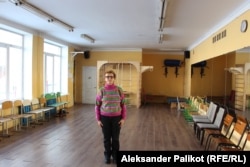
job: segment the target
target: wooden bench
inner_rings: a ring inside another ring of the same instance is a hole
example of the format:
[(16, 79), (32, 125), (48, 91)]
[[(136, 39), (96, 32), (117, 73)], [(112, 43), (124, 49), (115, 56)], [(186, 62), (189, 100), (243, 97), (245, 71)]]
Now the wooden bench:
[[(177, 97), (167, 97), (167, 104), (170, 104), (170, 108), (173, 109), (173, 108), (177, 108), (178, 104)], [(186, 103), (187, 99), (185, 98), (179, 98), (179, 103)]]
[(152, 103), (165, 103), (165, 100), (166, 96), (162, 95), (154, 95), (150, 94), (146, 94), (142, 96), (143, 100), (142, 98), (143, 104)]

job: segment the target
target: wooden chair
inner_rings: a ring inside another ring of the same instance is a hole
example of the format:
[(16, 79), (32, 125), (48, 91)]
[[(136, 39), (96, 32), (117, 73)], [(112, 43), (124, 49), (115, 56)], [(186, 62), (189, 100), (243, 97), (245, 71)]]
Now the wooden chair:
[[(179, 107), (176, 109), (181, 109), (182, 113), (184, 117), (185, 120), (190, 123), (194, 123), (193, 122), (191, 114), (193, 111), (196, 112), (198, 112), (193, 110), (195, 110), (193, 106), (194, 106), (193, 104), (195, 100), (195, 97), (191, 96), (193, 97), (189, 97), (187, 100), (187, 104), (186, 102), (184, 106), (180, 106), (182, 105), (180, 104), (176, 107)], [(177, 96), (177, 101), (179, 101), (178, 97)], [(184, 108), (182, 109), (180, 108)], [(172, 102), (171, 103), (172, 105)]]
[(207, 129), (213, 129), (220, 130), (222, 126), (222, 124), (225, 114), (225, 108), (221, 107), (220, 107), (216, 115), (216, 117), (214, 123), (210, 124), (212, 123), (197, 123), (197, 134), (196, 132), (198, 139), (200, 139), (201, 146), (203, 144), (204, 134), (204, 130)]
[(234, 117), (228, 113), (227, 113), (224, 119), (223, 120), (223, 124), (221, 129), (220, 130), (218, 129), (204, 129), (204, 137), (206, 137), (205, 149), (206, 151), (209, 147), (211, 141), (211, 137), (214, 135), (220, 135), (224, 136), (229, 137), (230, 132), (229, 134), (231, 128), (234, 121)]
[(55, 107), (47, 107), (47, 103), (45, 98), (44, 97), (40, 97), (42, 98), (39, 98), (40, 108), (43, 109), (44, 113), (44, 118), (45, 120), (47, 116), (49, 118), (47, 120), (49, 121), (50, 120), (51, 112), (54, 108)]
[(199, 112), (198, 110), (199, 115), (197, 115), (197, 116), (201, 115), (199, 116), (203, 116), (207, 115), (208, 107), (209, 107), (209, 103), (205, 102), (204, 102), (200, 104), (199, 107)]
[(68, 94), (65, 95), (61, 96), (61, 101), (65, 102), (64, 108), (66, 108), (66, 109), (70, 107), (68, 106), (70, 103), (70, 95)]
[(18, 128), (18, 124), (20, 129), (20, 118), (19, 114), (14, 111), (13, 108), (14, 106), (13, 101), (8, 100), (8, 101), (3, 102), (2, 105), (3, 109), (7, 110), (6, 111), (6, 113), (4, 113), (4, 117), (6, 118), (10, 118), (13, 122), (13, 126), (15, 127), (14, 131), (18, 131), (19, 130)]
[[(34, 114), (27, 114), (29, 113), (24, 114), (23, 111), (23, 105), (22, 100), (14, 100), (13, 103), (13, 111), (18, 114), (18, 115), (20, 119), (19, 124), (20, 122), (19, 126), (20, 128), (23, 127), (29, 127), (30, 123), (32, 119), (32, 115)], [(23, 125), (26, 124), (26, 126)]]
[(206, 114), (192, 115), (192, 117), (194, 120), (199, 119), (204, 119), (202, 118), (208, 119), (210, 114), (211, 114), (211, 112), (213, 108), (212, 108), (214, 103), (212, 102), (211, 102), (207, 105), (208, 104), (203, 104), (199, 106), (199, 110), (203, 110), (203, 106), (206, 106), (206, 109), (204, 109), (206, 113)]
[(224, 147), (227, 146), (239, 147), (239, 145), (246, 130), (247, 126), (247, 122), (245, 118), (241, 116), (237, 116), (237, 120), (235, 124), (232, 132), (229, 138), (228, 138), (224, 136), (220, 136), (222, 135), (216, 136), (217, 135), (212, 136), (211, 143), (212, 143), (216, 146), (216, 150), (220, 150), (220, 149), (223, 145)]
[(66, 111), (66, 107), (65, 106), (69, 103), (66, 95), (62, 96), (61, 97), (61, 93), (59, 92), (57, 92), (56, 96), (57, 94), (57, 102), (64, 104), (60, 106), (59, 109), (59, 116), (67, 116), (65, 115), (69, 112)]
[[(40, 100), (37, 98), (33, 98), (31, 102), (32, 110), (29, 112), (34, 113), (36, 114), (36, 118), (37, 122), (39, 121), (45, 121), (45, 112), (46, 112), (48, 111), (41, 107), (41, 105)], [(42, 124), (41, 122), (39, 123)]]
[(194, 113), (195, 111), (195, 114), (198, 110), (199, 106), (199, 102), (197, 97), (193, 97), (189, 105), (186, 105), (185, 108), (186, 109), (190, 112), (188, 113)]
[(177, 95), (176, 101), (177, 99), (177, 110), (180, 111), (184, 111), (187, 106), (186, 102), (181, 102), (178, 96)]
[(2, 128), (2, 133), (1, 137), (10, 137), (9, 133), (8, 132), (8, 122), (13, 121), (13, 119), (9, 116), (12, 115), (12, 101), (7, 100), (7, 101), (2, 102), (1, 116), (0, 121)]
[(32, 122), (29, 123), (33, 123), (35, 125), (42, 125), (42, 123), (37, 121), (39, 121), (39, 119), (41, 119), (42, 110), (38, 109), (36, 110), (32, 110), (32, 104), (30, 100), (23, 100), (23, 113), (26, 114), (30, 114), (34, 115), (32, 117)]
[(230, 147), (226, 146), (221, 146), (220, 149), (222, 151), (250, 151), (250, 132), (249, 130), (246, 132), (246, 136), (242, 147), (238, 146), (239, 147), (232, 146), (228, 146)]

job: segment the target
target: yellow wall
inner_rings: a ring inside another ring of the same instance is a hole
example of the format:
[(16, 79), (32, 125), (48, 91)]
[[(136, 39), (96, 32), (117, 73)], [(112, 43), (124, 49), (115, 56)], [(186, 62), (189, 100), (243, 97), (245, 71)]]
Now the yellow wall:
[(235, 64), (238, 65), (242, 65), (246, 63), (244, 62), (250, 62), (250, 51), (248, 52), (238, 52), (236, 53), (236, 57)]
[(194, 96), (209, 96), (207, 97), (214, 96), (220, 96), (229, 95), (232, 87), (232, 74), (225, 70), (227, 67), (231, 67), (234, 63), (234, 54), (233, 53), (229, 54), (228, 54), (217, 57), (207, 60), (207, 66), (204, 71), (205, 76), (201, 77), (200, 72), (201, 68), (193, 68), (193, 73), (191, 81), (191, 95)]
[(184, 66), (180, 67), (178, 70), (179, 75), (176, 77), (175, 71), (175, 67), (169, 67), (167, 68), (168, 72), (166, 76), (165, 74), (164, 61), (166, 59), (172, 59), (184, 61), (184, 55), (159, 54), (155, 54), (151, 53), (152, 54), (143, 54), (143, 65), (146, 66), (153, 66), (153, 71), (151, 72), (146, 72), (142, 74), (142, 89), (145, 94), (157, 95), (174, 96), (183, 96), (184, 75)]
[(82, 101), (82, 91), (83, 93), (82, 86), (82, 67), (85, 66), (97, 66), (97, 61), (136, 61), (141, 62), (142, 60), (142, 52), (140, 51), (91, 51), (90, 53), (90, 57), (89, 59), (85, 59), (83, 55), (84, 54), (78, 54), (75, 58), (75, 96), (74, 96), (76, 104), (77, 103), (81, 103)]
[[(216, 57), (232, 52), (236, 51), (242, 48), (250, 46), (250, 33), (249, 26), (247, 31), (243, 33), (240, 30), (242, 20), (246, 20), (250, 23), (250, 11), (248, 10), (240, 16), (235, 19), (227, 25), (222, 28), (213, 34), (213, 35), (202, 42), (193, 49), (190, 52), (190, 64), (195, 64), (193, 63), (199, 62), (203, 60), (209, 60)], [(243, 64), (243, 63), (248, 61), (249, 63), (249, 56), (243, 58), (237, 53), (238, 54), (233, 53), (236, 55), (232, 57), (230, 67), (234, 66), (238, 64)], [(223, 38), (216, 42), (213, 42), (213, 37), (222, 32), (226, 30), (226, 37)], [(231, 85), (231, 89), (235, 89), (235, 85), (234, 77), (232, 77)], [(193, 87), (194, 89), (193, 81), (192, 83), (192, 91), (191, 91), (187, 94), (193, 94), (190, 92), (194, 92)], [(212, 86), (215, 87), (219, 87), (218, 85), (213, 82)], [(218, 94), (214, 92), (213, 90), (213, 94)]]
[[(149, 54), (143, 54), (143, 65), (150, 65), (154, 66), (153, 72), (147, 72), (142, 74), (142, 89), (145, 94), (159, 95), (170, 96), (186, 96), (185, 91), (186, 88), (184, 83), (186, 78), (189, 78), (191, 82), (191, 95), (196, 96), (220, 96), (229, 95), (231, 90), (232, 84), (232, 75), (225, 71), (224, 69), (230, 67), (234, 65), (235, 59), (234, 53), (230, 53), (225, 55), (213, 58), (207, 61), (207, 67), (203, 69), (205, 69), (205, 75), (201, 78), (200, 72), (201, 68), (193, 68), (193, 74), (191, 78), (191, 72), (186, 72), (186, 63), (178, 69), (179, 74), (176, 78), (175, 71), (175, 67), (168, 67), (168, 73), (166, 77), (164, 74), (164, 70), (163, 63), (165, 59), (175, 59), (179, 60), (184, 61), (184, 55), (179, 55), (163, 54), (159, 55)], [(185, 62), (188, 60), (190, 59), (186, 59)], [(226, 91), (225, 88), (225, 83), (226, 85)]]
[[(245, 19), (249, 21), (247, 22), (250, 23), (250, 12), (248, 9), (248, 11), (244, 13), (240, 16), (227, 25), (216, 32), (210, 37), (191, 50), (190, 54), (191, 60), (191, 64), (204, 60), (219, 56), (230, 52), (235, 51), (244, 47), (250, 46), (250, 33), (249, 26), (247, 31), (243, 33), (240, 31), (241, 21)], [(224, 30), (226, 30), (226, 37), (221, 39), (213, 44), (213, 37)]]

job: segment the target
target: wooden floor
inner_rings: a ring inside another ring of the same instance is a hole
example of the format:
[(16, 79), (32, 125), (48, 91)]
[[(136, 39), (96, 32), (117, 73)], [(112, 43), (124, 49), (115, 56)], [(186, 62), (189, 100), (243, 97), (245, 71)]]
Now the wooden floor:
[[(36, 127), (26, 129), (21, 132), (11, 132), (13, 135), (9, 138), (1, 138), (0, 145), (0, 166), (14, 167), (87, 167), (117, 166), (113, 164), (109, 165), (104, 164), (103, 157), (103, 147), (101, 130), (97, 125), (94, 112), (94, 105), (79, 104), (69, 109), (69, 113), (66, 118), (55, 118), (50, 121)], [(203, 150), (193, 132), (192, 126), (185, 121), (181, 113), (172, 108), (170, 111), (168, 104), (148, 104), (138, 109), (131, 107), (128, 108), (127, 119), (124, 126), (121, 131), (120, 140), (120, 150), (162, 150), (166, 151), (173, 150)]]

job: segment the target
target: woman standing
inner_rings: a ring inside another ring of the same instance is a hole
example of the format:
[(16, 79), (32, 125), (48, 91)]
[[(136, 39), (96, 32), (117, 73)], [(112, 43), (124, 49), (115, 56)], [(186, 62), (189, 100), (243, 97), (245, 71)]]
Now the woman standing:
[(109, 164), (111, 161), (111, 155), (114, 163), (116, 163), (117, 155), (117, 153), (119, 150), (120, 145), (119, 140), (120, 130), (124, 123), (126, 116), (126, 108), (124, 96), (122, 88), (116, 85), (115, 86), (114, 80), (115, 82), (116, 75), (114, 71), (110, 70), (110, 71), (105, 72), (105, 85), (99, 89), (99, 90), (96, 97), (96, 104), (95, 108), (96, 118), (98, 124), (102, 129), (104, 140), (103, 138), (105, 152), (104, 150), (104, 153), (105, 163)]

